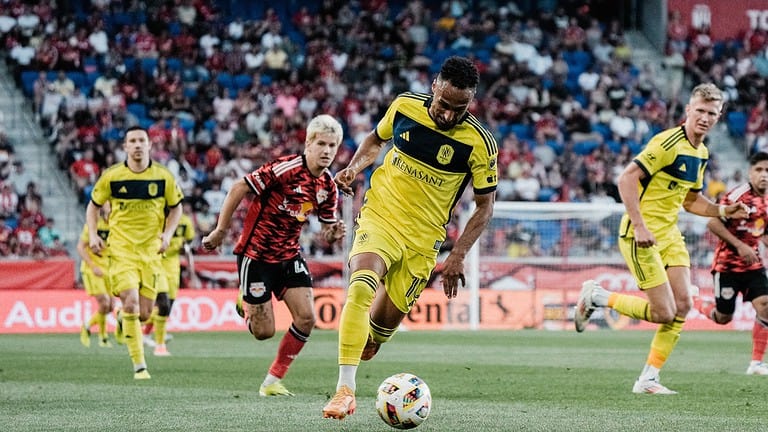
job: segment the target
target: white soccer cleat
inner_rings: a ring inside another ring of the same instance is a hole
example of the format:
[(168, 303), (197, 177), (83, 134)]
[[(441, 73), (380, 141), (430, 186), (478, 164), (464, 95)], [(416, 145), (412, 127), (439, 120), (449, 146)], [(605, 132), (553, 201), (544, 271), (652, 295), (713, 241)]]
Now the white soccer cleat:
[(633, 387), (632, 392), (636, 394), (651, 394), (668, 395), (677, 394), (677, 392), (669, 389), (663, 385), (659, 383), (657, 378), (652, 379), (638, 379), (635, 383)]
[(768, 375), (768, 364), (761, 362), (756, 362), (752, 361), (746, 371), (746, 375)]
[(592, 301), (592, 295), (595, 289), (599, 287), (597, 283), (593, 280), (588, 280), (583, 283), (579, 298), (575, 307), (574, 316), (574, 323), (577, 332), (583, 332), (585, 329), (591, 315), (594, 311), (595, 307)]

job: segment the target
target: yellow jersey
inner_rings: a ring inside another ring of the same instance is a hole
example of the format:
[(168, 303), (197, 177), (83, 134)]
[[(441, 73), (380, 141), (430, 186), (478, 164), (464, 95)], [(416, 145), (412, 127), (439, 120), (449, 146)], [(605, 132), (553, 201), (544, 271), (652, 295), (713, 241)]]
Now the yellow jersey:
[[(688, 191), (699, 192), (703, 189), (704, 174), (709, 154), (705, 145), (699, 145), (696, 149), (689, 141), (682, 126), (678, 126), (661, 132), (653, 137), (633, 161), (645, 172), (646, 177), (639, 183), (640, 210), (647, 228), (658, 238), (674, 235), (679, 236), (678, 215)], [(634, 232), (628, 215), (624, 214), (620, 226), (620, 237), (634, 237)]]
[[(106, 250), (102, 252), (100, 256), (96, 254), (88, 247), (89, 243), (89, 234), (87, 224), (85, 224), (81, 232), (80, 239), (86, 246), (87, 252), (93, 262), (104, 271), (107, 271), (108, 261)], [(107, 221), (100, 217), (98, 217), (97, 234), (106, 244), (109, 234), (109, 226)], [(84, 260), (81, 262), (80, 269), (81, 273), (92, 272), (91, 268), (87, 264)]]
[(427, 112), (433, 99), (429, 94), (405, 93), (400, 95), (393, 101), (375, 129), (377, 136), (383, 140), (392, 140), (393, 146), (386, 154), (382, 164), (373, 172), (360, 217), (376, 219), (380, 225), (388, 225), (393, 233), (399, 233), (406, 244), (424, 254), (435, 254), (446, 237), (445, 228), (451, 218), (452, 212), (466, 186), (471, 182), (475, 194), (486, 194), (495, 191), (497, 183), (497, 144), (492, 134), (471, 114), (467, 113), (455, 127), (447, 131), (439, 130)]
[(172, 238), (169, 247), (164, 253), (164, 258), (176, 257), (180, 255), (185, 243), (188, 243), (194, 240), (196, 234), (193, 221), (188, 215), (182, 214), (180, 220)]
[(107, 201), (111, 201), (110, 226), (110, 234), (108, 238), (108, 245), (111, 255), (118, 255), (123, 252), (155, 251), (159, 249), (160, 241), (159, 237), (164, 226), (165, 208), (178, 206), (183, 198), (183, 193), (177, 184), (171, 172), (160, 164), (152, 161), (144, 171), (137, 173), (132, 171), (125, 162), (116, 164), (104, 171), (93, 187), (91, 198), (96, 205), (101, 206)]

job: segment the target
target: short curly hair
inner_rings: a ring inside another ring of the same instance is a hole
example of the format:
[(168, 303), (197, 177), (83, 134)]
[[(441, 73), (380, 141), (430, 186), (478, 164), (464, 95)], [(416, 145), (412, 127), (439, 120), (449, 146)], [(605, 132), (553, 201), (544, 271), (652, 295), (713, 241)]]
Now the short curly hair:
[(449, 82), (450, 84), (459, 89), (476, 89), (479, 82), (479, 73), (472, 61), (464, 57), (452, 56), (445, 60), (439, 73), (438, 78)]

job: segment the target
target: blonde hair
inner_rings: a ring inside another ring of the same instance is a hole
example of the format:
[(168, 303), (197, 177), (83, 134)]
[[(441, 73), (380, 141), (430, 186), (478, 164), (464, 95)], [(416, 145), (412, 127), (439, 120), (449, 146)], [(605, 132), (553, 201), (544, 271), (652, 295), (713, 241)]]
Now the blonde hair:
[(319, 134), (331, 134), (336, 136), (337, 140), (337, 144), (340, 144), (343, 138), (343, 130), (341, 124), (332, 116), (326, 114), (322, 114), (313, 118), (309, 123), (306, 130), (306, 143), (310, 142)]
[(707, 102), (718, 101), (723, 101), (724, 99), (722, 91), (716, 86), (712, 83), (704, 83), (698, 85), (692, 90), (691, 95), (691, 99), (698, 97), (702, 99)]

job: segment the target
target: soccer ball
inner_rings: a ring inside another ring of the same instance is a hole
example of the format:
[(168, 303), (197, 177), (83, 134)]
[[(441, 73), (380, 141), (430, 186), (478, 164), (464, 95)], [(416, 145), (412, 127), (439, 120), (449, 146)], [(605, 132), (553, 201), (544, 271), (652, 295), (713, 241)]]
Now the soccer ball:
[(431, 394), (428, 386), (421, 378), (409, 373), (398, 373), (385, 379), (378, 388), (376, 400), (376, 410), (383, 421), (394, 428), (401, 429), (411, 429), (417, 427), (428, 417), (431, 407)]

